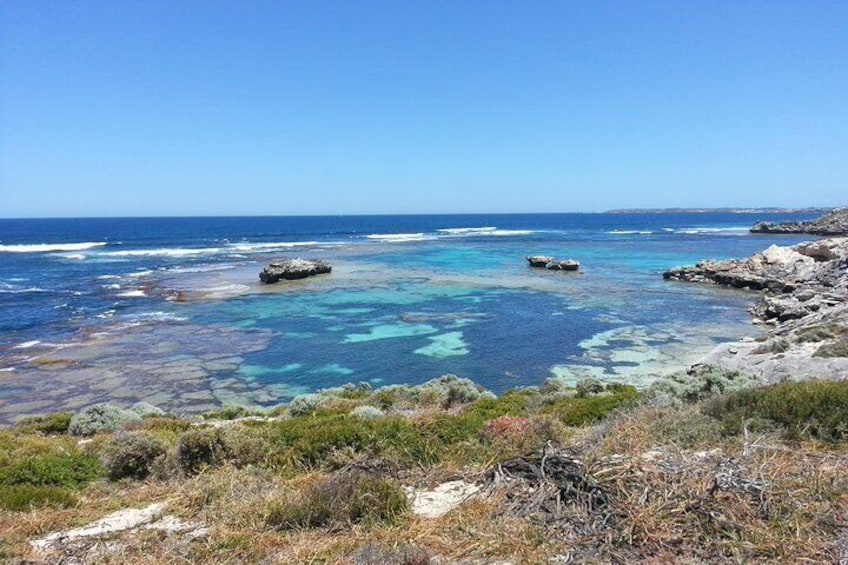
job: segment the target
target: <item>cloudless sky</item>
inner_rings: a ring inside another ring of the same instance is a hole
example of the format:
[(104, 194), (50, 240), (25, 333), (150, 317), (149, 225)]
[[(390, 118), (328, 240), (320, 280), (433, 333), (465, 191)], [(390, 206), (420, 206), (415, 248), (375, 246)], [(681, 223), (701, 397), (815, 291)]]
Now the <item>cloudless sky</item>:
[(0, 217), (73, 216), (593, 211), (622, 207), (831, 206), (848, 204), (848, 5), (844, 0), (756, 1), (494, 1), (306, 1), (0, 0)]

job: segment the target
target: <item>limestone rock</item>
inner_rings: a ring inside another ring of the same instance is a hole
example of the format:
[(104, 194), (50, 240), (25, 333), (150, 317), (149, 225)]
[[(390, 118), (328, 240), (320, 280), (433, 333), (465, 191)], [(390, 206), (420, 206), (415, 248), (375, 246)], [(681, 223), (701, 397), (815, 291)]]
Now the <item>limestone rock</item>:
[(534, 255), (524, 257), (533, 268), (545, 268), (549, 270), (576, 271), (580, 268), (580, 263), (573, 259), (556, 259), (552, 256)]
[(331, 265), (321, 260), (309, 260), (298, 258), (287, 260), (272, 263), (261, 271), (259, 275), (260, 280), (264, 283), (269, 284), (275, 283), (281, 280), (292, 280), (305, 278), (319, 274), (330, 273), (332, 269)]

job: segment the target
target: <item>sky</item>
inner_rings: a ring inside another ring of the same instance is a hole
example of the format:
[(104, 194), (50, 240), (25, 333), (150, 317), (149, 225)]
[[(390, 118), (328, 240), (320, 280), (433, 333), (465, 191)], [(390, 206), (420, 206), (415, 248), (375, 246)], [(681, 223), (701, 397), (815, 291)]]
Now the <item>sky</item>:
[(848, 204), (848, 2), (823, 0), (547, 1), (321, 1), (0, 0), (0, 217), (526, 212), (591, 212), (624, 207), (833, 206)]

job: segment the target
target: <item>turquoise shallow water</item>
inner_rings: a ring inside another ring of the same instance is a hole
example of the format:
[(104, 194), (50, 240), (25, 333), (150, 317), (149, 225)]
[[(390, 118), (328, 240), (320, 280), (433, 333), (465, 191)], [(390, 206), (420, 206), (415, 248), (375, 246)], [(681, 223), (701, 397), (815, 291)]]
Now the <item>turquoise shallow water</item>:
[[(499, 393), (511, 387), (537, 384), (553, 374), (575, 379), (587, 376), (645, 384), (659, 374), (681, 368), (705, 353), (716, 343), (758, 333), (745, 313), (754, 296), (748, 293), (664, 282), (661, 271), (704, 258), (744, 257), (773, 243), (792, 244), (800, 239), (751, 235), (744, 228), (755, 220), (783, 218), (733, 214), (661, 215), (551, 215), (336, 218), (252, 218), (59, 221), (0, 221), (0, 422), (51, 409), (73, 409), (98, 401), (150, 401), (176, 411), (192, 412), (231, 402), (268, 405), (286, 401), (296, 394), (355, 380), (380, 384), (420, 382), (449, 372), (468, 377)], [(321, 257), (335, 264), (332, 275), (265, 288), (256, 281), (259, 268), (271, 259), (292, 256)], [(577, 258), (582, 264), (581, 275), (530, 269), (522, 257), (530, 252)]]

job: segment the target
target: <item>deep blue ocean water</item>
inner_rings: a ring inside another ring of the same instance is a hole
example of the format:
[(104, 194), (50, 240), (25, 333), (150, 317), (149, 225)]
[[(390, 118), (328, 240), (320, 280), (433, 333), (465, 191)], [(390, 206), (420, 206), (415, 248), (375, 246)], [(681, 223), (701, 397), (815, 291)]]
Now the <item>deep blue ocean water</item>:
[[(153, 400), (173, 410), (195, 411), (225, 402), (272, 404), (290, 399), (294, 394), (356, 380), (380, 384), (423, 381), (448, 372), (468, 377), (498, 392), (510, 387), (537, 384), (553, 374), (575, 379), (587, 376), (645, 383), (653, 375), (689, 362), (718, 342), (756, 334), (745, 311), (754, 298), (749, 293), (665, 282), (661, 271), (705, 258), (745, 257), (774, 243), (794, 244), (802, 237), (751, 235), (746, 230), (755, 220), (807, 220), (807, 215), (685, 214), (518, 214), (492, 215), (0, 220), (0, 420), (59, 407), (73, 408), (100, 400)], [(272, 259), (296, 256), (324, 258), (335, 265), (332, 275), (265, 288), (258, 283), (258, 270)], [(581, 275), (530, 269), (523, 257), (529, 253), (575, 258), (582, 263)]]

